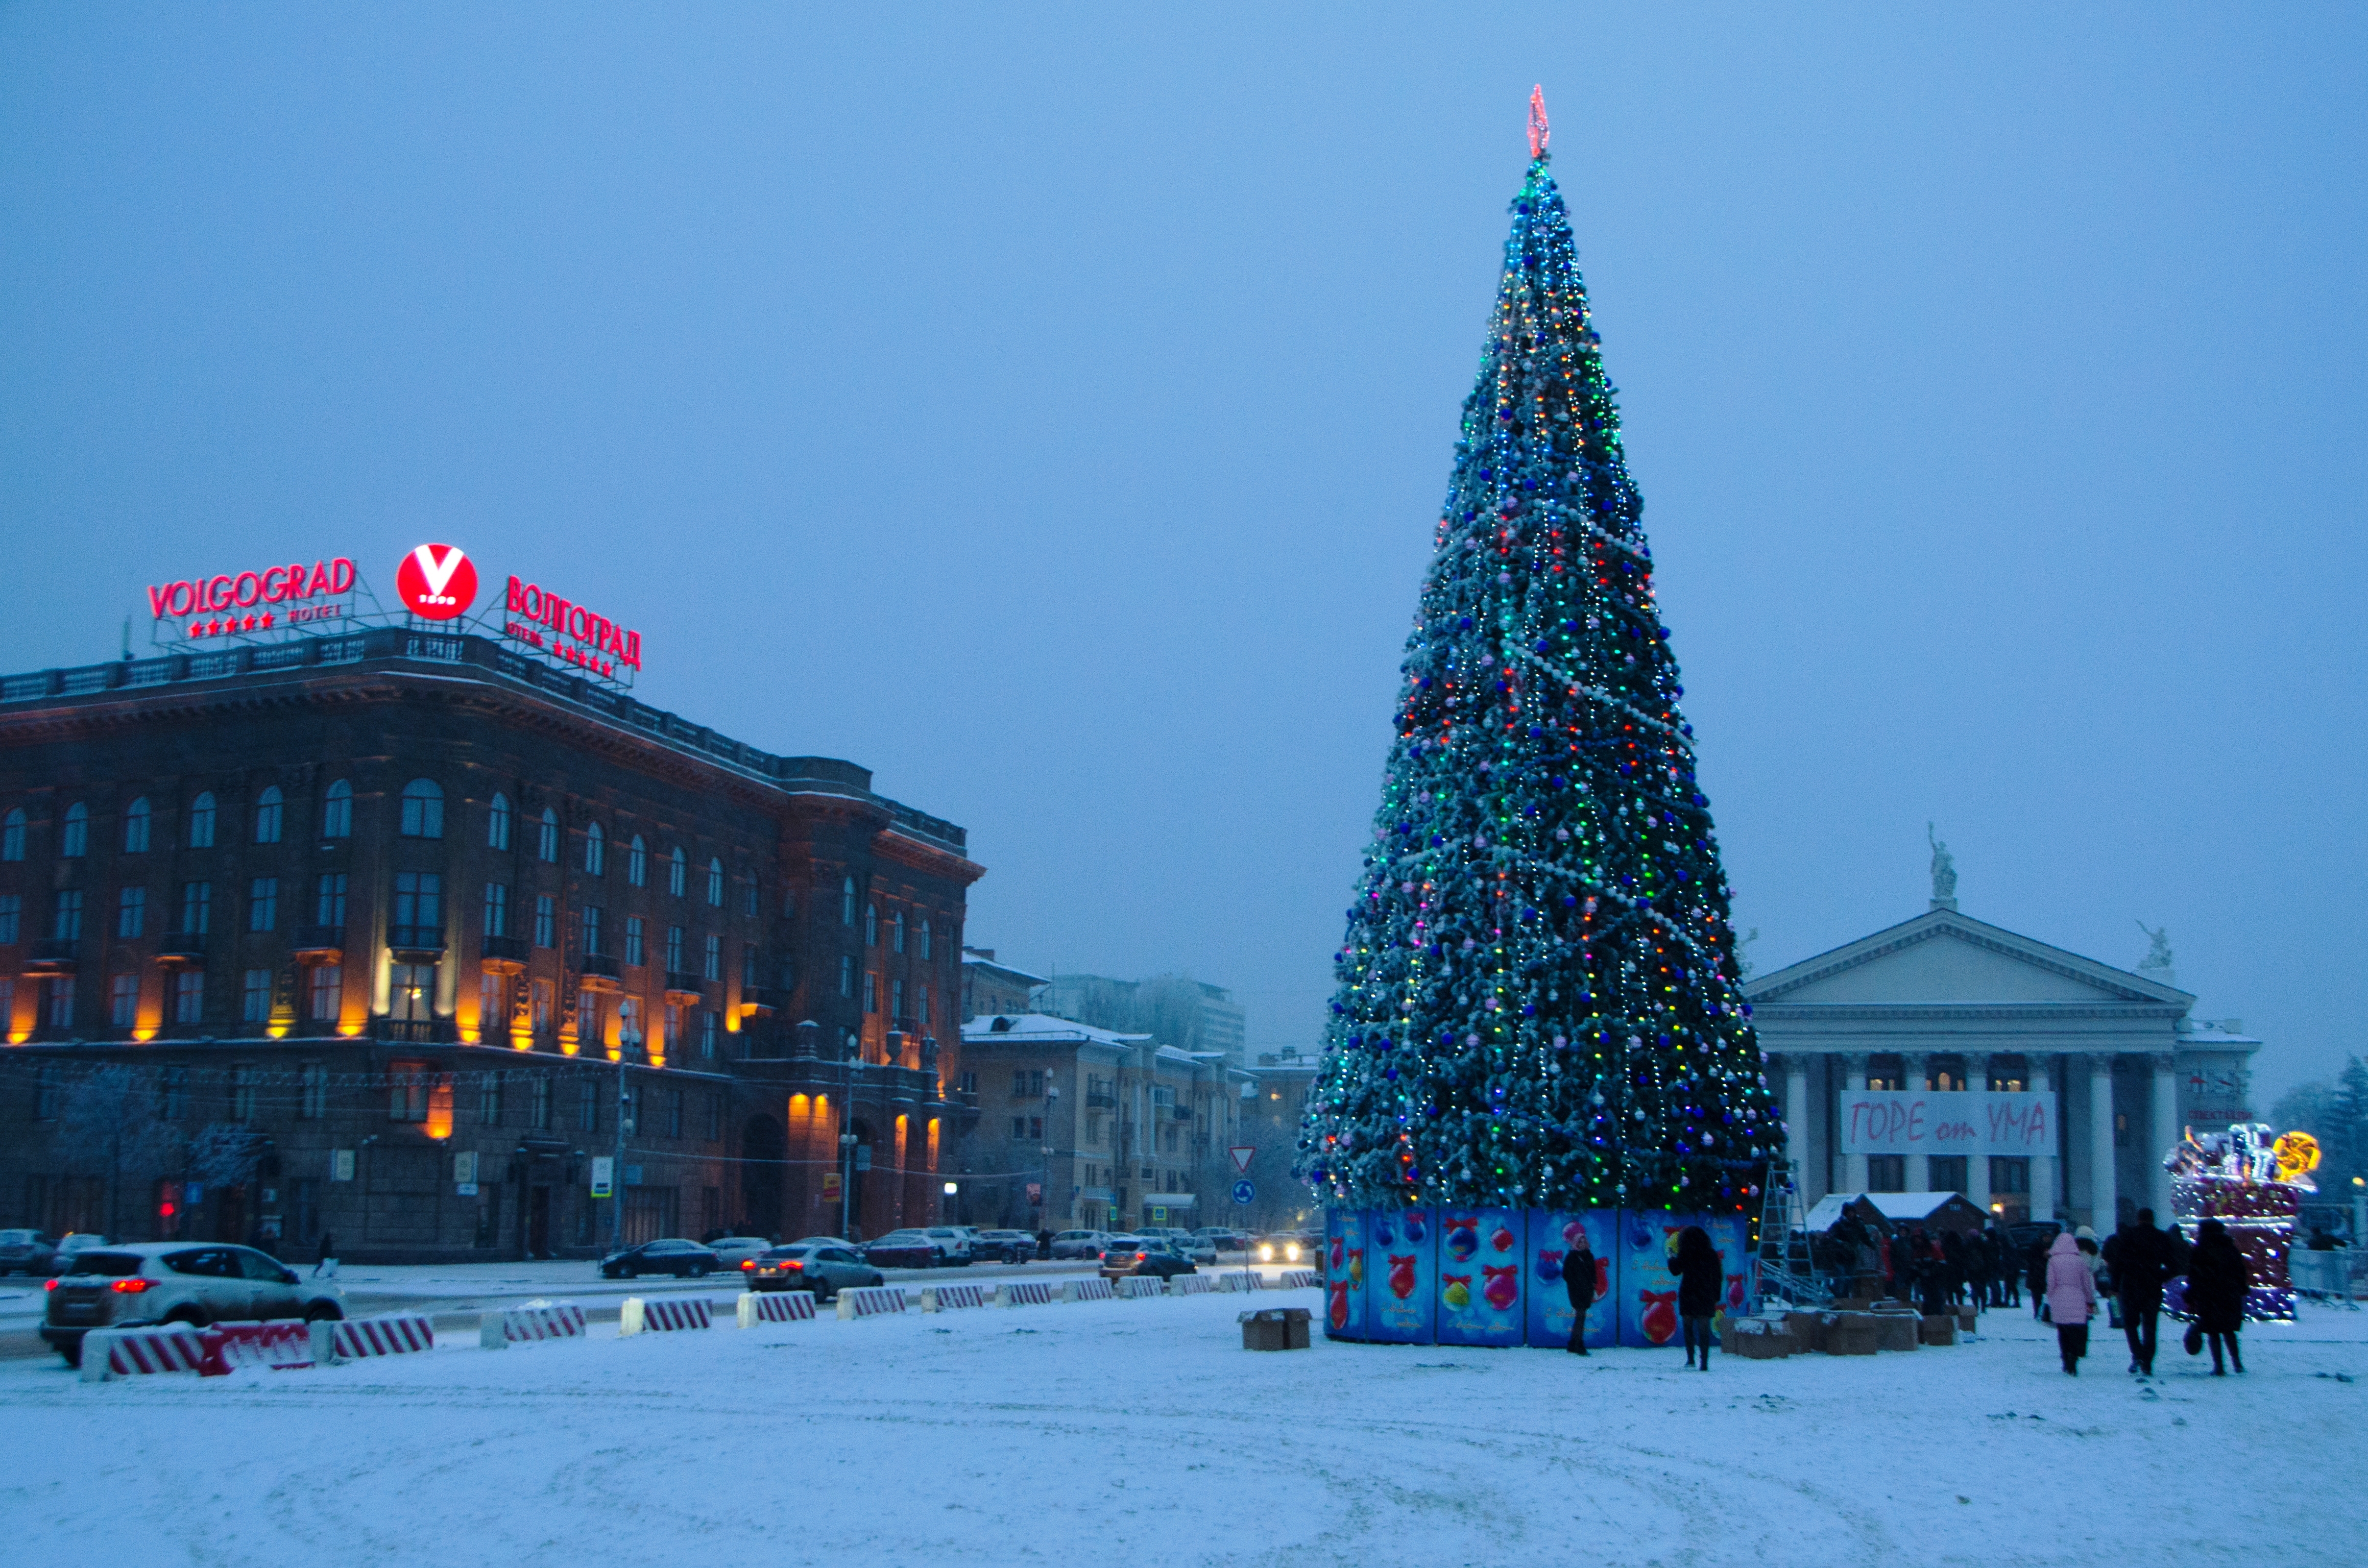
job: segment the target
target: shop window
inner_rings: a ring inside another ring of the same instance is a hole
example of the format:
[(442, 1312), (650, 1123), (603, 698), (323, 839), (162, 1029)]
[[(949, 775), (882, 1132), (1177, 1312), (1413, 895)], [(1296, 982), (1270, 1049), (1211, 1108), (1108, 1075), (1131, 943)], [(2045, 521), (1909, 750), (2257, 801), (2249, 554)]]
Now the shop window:
[(281, 841), (284, 817), (284, 797), (278, 786), (267, 786), (258, 798), (256, 809), (254, 842), (258, 845), (277, 844)]
[(126, 809), (123, 819), (122, 848), (128, 854), (146, 852), (150, 846), (152, 814), (149, 800), (142, 797), (133, 800)]

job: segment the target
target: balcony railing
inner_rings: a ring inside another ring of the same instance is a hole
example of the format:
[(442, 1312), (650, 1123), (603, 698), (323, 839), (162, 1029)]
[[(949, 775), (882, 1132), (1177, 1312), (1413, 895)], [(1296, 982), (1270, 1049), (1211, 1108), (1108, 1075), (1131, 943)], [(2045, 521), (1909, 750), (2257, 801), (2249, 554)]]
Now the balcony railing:
[(705, 982), (702, 975), (696, 971), (667, 970), (665, 974), (665, 986), (666, 1001), (681, 1005), (695, 1005), (703, 999)]
[(786, 1009), (788, 1003), (787, 994), (772, 987), (743, 986), (741, 993), (741, 1006), (745, 1015), (761, 1017), (770, 1017)]
[(201, 932), (176, 932), (166, 935), (160, 940), (156, 960), (160, 965), (169, 968), (188, 968), (201, 967), (205, 962), (207, 949), (207, 935)]
[(23, 962), (23, 972), (28, 976), (74, 974), (77, 967), (78, 940), (74, 938), (36, 939), (28, 945)]
[(1117, 1102), (1113, 1092), (1089, 1089), (1086, 1096), (1086, 1104), (1088, 1109), (1110, 1109), (1115, 1108)]
[(291, 936), (291, 955), (301, 963), (337, 964), (343, 961), (344, 928), (334, 926), (308, 926), (296, 927)]
[(529, 944), (524, 937), (487, 934), (482, 939), (482, 965), (485, 971), (501, 974), (515, 974), (523, 971), (530, 953)]
[(614, 956), (587, 952), (581, 957), (579, 970), (580, 982), (585, 989), (604, 992), (618, 992), (622, 990), (620, 963)]
[(389, 926), (388, 947), (399, 961), (414, 963), (440, 963), (446, 949), (446, 940), (442, 928), (437, 926), (399, 925)]
[(372, 1033), (379, 1040), (406, 1043), (449, 1043), (458, 1040), (457, 1028), (450, 1019), (401, 1019), (390, 1017), (380, 1017), (372, 1020)]

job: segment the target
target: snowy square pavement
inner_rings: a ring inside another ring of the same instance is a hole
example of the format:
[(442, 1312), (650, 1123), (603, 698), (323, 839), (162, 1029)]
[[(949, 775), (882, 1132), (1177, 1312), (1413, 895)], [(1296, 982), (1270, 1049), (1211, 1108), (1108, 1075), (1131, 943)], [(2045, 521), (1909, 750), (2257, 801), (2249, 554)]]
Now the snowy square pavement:
[[(409, 1564), (880, 1563), (1559, 1564), (1980, 1564), (2257, 1562), (2263, 1548), (2314, 1562), (2362, 1562), (2360, 1494), (2313, 1457), (2358, 1451), (2368, 1434), (2368, 1313), (2307, 1307), (2300, 1325), (2248, 1334), (2248, 1376), (2214, 1380), (2167, 1334), (2157, 1384), (2132, 1381), (2118, 1335), (2103, 1334), (2077, 1381), (2055, 1369), (2052, 1335), (2018, 1310), (1987, 1312), (1978, 1343), (1863, 1358), (1715, 1359), (1709, 1374), (1683, 1371), (1677, 1352), (1553, 1353), (1317, 1344), (1305, 1353), (1241, 1351), (1235, 1297), (1198, 1297), (689, 1332), (484, 1351), (450, 1334), (437, 1353), (318, 1370), (82, 1384), (52, 1359), (0, 1365), (0, 1488), (11, 1563)], [(1305, 1290), (1257, 1297), (1259, 1305), (1315, 1302)]]

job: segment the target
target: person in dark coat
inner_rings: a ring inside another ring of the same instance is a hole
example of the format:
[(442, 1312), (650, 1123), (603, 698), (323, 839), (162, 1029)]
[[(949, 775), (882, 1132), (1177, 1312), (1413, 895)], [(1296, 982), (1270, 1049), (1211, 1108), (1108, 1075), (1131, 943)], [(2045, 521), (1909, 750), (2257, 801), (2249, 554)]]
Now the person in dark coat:
[(2222, 1223), (2215, 1219), (2203, 1221), (2187, 1267), (2186, 1302), (2210, 1343), (2214, 1376), (2224, 1376), (2223, 1347), (2238, 1374), (2244, 1372), (2237, 1341), (2249, 1285), (2249, 1266)]
[(1711, 1321), (1717, 1310), (1725, 1284), (1723, 1264), (1706, 1232), (1699, 1225), (1686, 1227), (1679, 1234), (1673, 1267), (1679, 1285), (1677, 1302), (1683, 1327), (1688, 1368), (1697, 1365), (1695, 1358), (1699, 1348), (1701, 1369), (1707, 1371), (1712, 1340)]
[(2131, 1353), (2131, 1370), (2143, 1378), (2152, 1376), (2157, 1346), (2158, 1320), (2165, 1283), (2175, 1271), (2176, 1257), (2171, 1237), (2155, 1226), (2153, 1210), (2142, 1209), (2105, 1244), (2104, 1256), (2117, 1288), (2123, 1324)]
[(2024, 1273), (2032, 1298), (2032, 1308), (2035, 1321), (2042, 1317), (2047, 1286), (2047, 1260), (2051, 1238), (2043, 1235), (2032, 1243), (2026, 1258)]
[(1588, 1354), (1584, 1341), (1588, 1313), (1595, 1297), (1597, 1265), (1589, 1242), (1583, 1233), (1576, 1240), (1563, 1261), (1563, 1279), (1576, 1317), (1566, 1350), (1582, 1356)]
[(318, 1255), (313, 1274), (315, 1278), (319, 1277), (324, 1267), (333, 1264), (336, 1258), (336, 1245), (333, 1233), (324, 1231), (320, 1238)]

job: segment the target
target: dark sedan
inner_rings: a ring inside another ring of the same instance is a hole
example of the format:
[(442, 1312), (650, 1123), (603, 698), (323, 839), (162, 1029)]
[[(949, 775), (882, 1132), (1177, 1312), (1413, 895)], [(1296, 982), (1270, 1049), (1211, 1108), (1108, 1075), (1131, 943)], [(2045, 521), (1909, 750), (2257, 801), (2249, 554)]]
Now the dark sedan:
[(939, 1266), (943, 1260), (939, 1247), (924, 1231), (907, 1230), (890, 1233), (864, 1245), (861, 1250), (863, 1260), (875, 1267), (930, 1268)]
[(19, 1272), (44, 1277), (51, 1272), (55, 1247), (51, 1238), (41, 1232), (27, 1229), (0, 1230), (0, 1276)]
[(646, 1274), (669, 1274), (678, 1278), (700, 1278), (717, 1270), (722, 1263), (716, 1252), (690, 1240), (676, 1238), (652, 1241), (606, 1256), (599, 1264), (600, 1273), (607, 1278), (632, 1278)]
[(1102, 1278), (1113, 1279), (1132, 1274), (1166, 1278), (1178, 1275), (1197, 1273), (1196, 1264), (1170, 1244), (1161, 1240), (1139, 1238), (1119, 1238), (1101, 1255), (1099, 1271)]
[(798, 1244), (768, 1250), (741, 1266), (746, 1285), (751, 1291), (810, 1290), (819, 1302), (832, 1301), (841, 1288), (882, 1286), (885, 1278), (844, 1244)]

